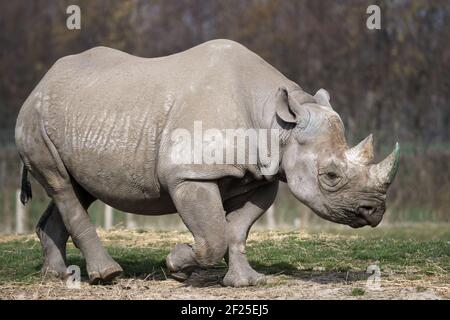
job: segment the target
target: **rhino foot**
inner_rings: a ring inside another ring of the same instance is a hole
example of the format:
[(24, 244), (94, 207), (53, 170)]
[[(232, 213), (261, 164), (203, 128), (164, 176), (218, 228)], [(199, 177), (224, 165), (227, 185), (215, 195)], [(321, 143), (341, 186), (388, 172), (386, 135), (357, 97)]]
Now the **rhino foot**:
[(175, 272), (171, 272), (169, 276), (178, 281), (183, 282), (189, 279), (194, 272), (200, 272), (198, 271), (202, 269), (198, 267), (189, 267), (182, 270)]
[(180, 275), (183, 273), (188, 273), (186, 279), (190, 274), (189, 270), (197, 266), (197, 264), (194, 258), (193, 252), (191, 246), (187, 244), (177, 244), (166, 258), (166, 265), (169, 270), (172, 274), (180, 273)]
[(86, 269), (88, 269), (89, 283), (92, 284), (99, 284), (107, 282), (109, 282), (122, 273), (123, 271), (119, 264), (114, 261), (111, 261), (113, 262), (105, 266), (90, 266)]
[(266, 278), (264, 275), (257, 272), (249, 267), (245, 267), (241, 269), (229, 269), (223, 280), (223, 284), (226, 286), (235, 287), (240, 287), (251, 286), (262, 285), (266, 283)]
[(55, 278), (63, 280), (66, 279), (69, 275), (68, 273), (65, 265), (57, 266), (59, 265), (52, 265), (45, 263), (41, 270), (42, 275), (46, 278), (48, 277), (51, 278)]

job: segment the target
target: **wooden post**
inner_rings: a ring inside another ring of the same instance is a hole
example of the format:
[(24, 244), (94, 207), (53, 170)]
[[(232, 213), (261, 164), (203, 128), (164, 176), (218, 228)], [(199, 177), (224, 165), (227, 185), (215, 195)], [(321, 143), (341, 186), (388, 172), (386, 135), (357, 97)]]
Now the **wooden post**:
[(276, 224), (274, 215), (275, 209), (273, 204), (267, 211), (266, 213), (267, 217), (267, 227), (270, 231), (271, 230), (275, 229), (275, 226)]
[(21, 203), (20, 198), (21, 189), (17, 189), (16, 192), (16, 233), (18, 234), (22, 234), (26, 232), (26, 213), (25, 206)]
[(106, 204), (105, 203), (104, 214), (104, 229), (107, 230), (111, 229), (113, 226), (113, 208)]

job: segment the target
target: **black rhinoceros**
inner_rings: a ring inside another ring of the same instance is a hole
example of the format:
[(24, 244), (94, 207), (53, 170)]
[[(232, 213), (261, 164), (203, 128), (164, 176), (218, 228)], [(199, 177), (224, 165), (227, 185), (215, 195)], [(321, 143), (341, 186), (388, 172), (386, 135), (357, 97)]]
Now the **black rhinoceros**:
[[(399, 145), (382, 163), (372, 164), (373, 152), (371, 135), (353, 148), (347, 147), (342, 121), (330, 105), (328, 93), (322, 88), (312, 97), (257, 55), (236, 42), (225, 40), (213, 40), (177, 54), (159, 58), (140, 58), (114, 49), (99, 47), (58, 60), (39, 83), (25, 102), (18, 116), (15, 133), (17, 148), (24, 165), (22, 181), (22, 200), (25, 204), (32, 194), (27, 177), (28, 170), (45, 189), (51, 200), (37, 227), (45, 258), (43, 270), (66, 276), (66, 244), (69, 234), (86, 259), (88, 275), (92, 283), (111, 280), (123, 271), (102, 246), (87, 213), (88, 206), (97, 199), (126, 212), (146, 215), (179, 214), (195, 239), (194, 245), (178, 244), (166, 258), (167, 267), (175, 276), (186, 277), (193, 268), (212, 266), (226, 257), (229, 269), (222, 283), (229, 286), (243, 286), (261, 283), (265, 278), (251, 268), (245, 256), (245, 244), (250, 227), (274, 202), (280, 180), (287, 183), (294, 196), (324, 219), (356, 227), (367, 225), (375, 226), (380, 222), (385, 211), (386, 192), (396, 173), (399, 159)], [(278, 135), (278, 163), (275, 172), (266, 172), (263, 161), (220, 163), (179, 162), (174, 155), (180, 152), (171, 135), (176, 129), (192, 132), (195, 121), (201, 122), (203, 128), (220, 130), (237, 129), (274, 130)]]

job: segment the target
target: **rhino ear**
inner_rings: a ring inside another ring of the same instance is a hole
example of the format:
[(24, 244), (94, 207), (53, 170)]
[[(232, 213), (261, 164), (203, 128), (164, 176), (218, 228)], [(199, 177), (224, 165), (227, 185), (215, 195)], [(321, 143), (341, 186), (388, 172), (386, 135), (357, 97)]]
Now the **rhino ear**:
[(313, 102), (312, 97), (301, 90), (294, 90), (288, 93), (287, 89), (283, 87), (280, 87), (276, 95), (276, 112), (277, 116), (285, 122), (293, 124), (301, 124), (306, 123), (310, 116), (309, 112), (301, 105), (304, 103)]
[(284, 88), (279, 88), (277, 93), (276, 96), (276, 112), (277, 116), (283, 120), (284, 122), (291, 123), (296, 123), (297, 121), (297, 116), (295, 112), (291, 107), (289, 104), (288, 91)]
[(330, 96), (328, 92), (324, 89), (322, 88), (318, 90), (314, 96), (314, 97), (316, 101), (319, 105), (325, 106), (331, 109), (332, 109), (330, 102)]

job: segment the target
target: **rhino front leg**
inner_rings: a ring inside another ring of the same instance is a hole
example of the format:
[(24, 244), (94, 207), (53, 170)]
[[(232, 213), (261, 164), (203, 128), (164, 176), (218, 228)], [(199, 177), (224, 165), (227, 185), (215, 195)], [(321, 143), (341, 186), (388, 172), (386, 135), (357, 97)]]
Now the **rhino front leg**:
[[(185, 181), (170, 190), (172, 199), (183, 221), (192, 234), (195, 242), (193, 246), (185, 244), (177, 244), (166, 259), (166, 263), (169, 270), (176, 275), (185, 273), (187, 278), (190, 270), (196, 267), (207, 267), (212, 266), (220, 262), (223, 258), (226, 252), (227, 246), (225, 234), (226, 221), (220, 193), (217, 184), (210, 182)], [(180, 281), (184, 277), (179, 277)]]
[(243, 207), (232, 212), (227, 215), (227, 224), (228, 260), (229, 269), (223, 280), (224, 285), (229, 286), (238, 287), (263, 284), (265, 283), (265, 278), (263, 274), (258, 273), (250, 266), (245, 253), (245, 246), (249, 231), (254, 222), (271, 206), (277, 193), (278, 187), (278, 181), (264, 186), (257, 189), (250, 197)]

